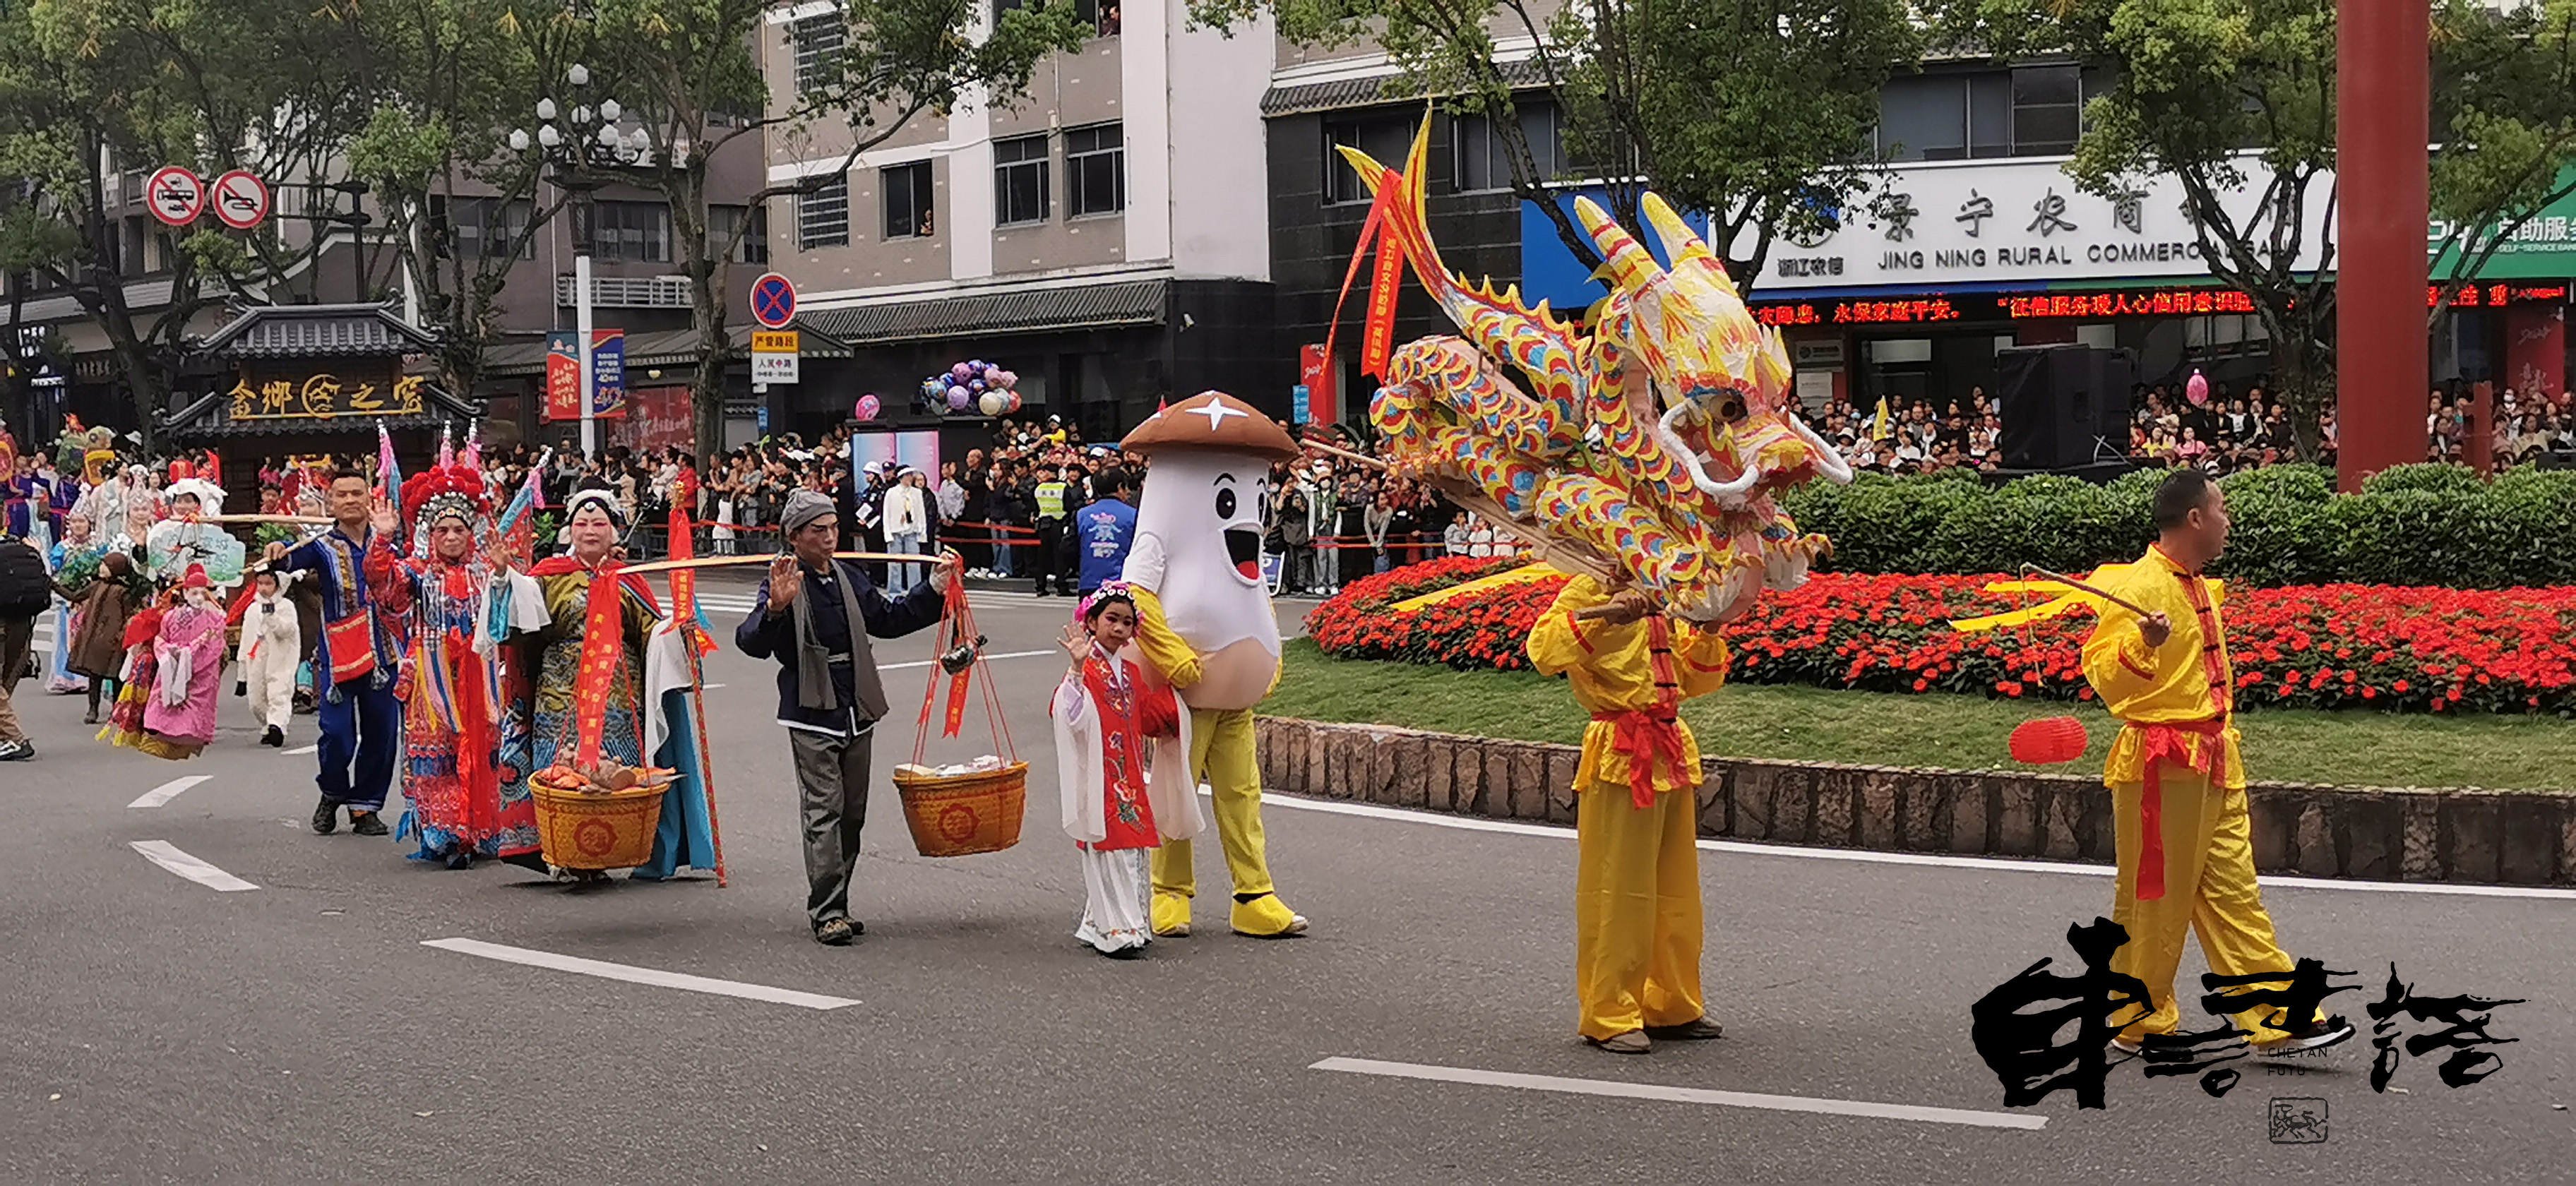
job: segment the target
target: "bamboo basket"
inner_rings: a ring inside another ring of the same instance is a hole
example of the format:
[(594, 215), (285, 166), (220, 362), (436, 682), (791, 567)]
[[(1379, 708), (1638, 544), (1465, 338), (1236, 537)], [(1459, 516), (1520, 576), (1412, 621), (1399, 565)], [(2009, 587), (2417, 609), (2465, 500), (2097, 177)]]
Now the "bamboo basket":
[(952, 776), (923, 776), (898, 769), (893, 775), (909, 830), (919, 854), (930, 857), (960, 856), (999, 851), (1013, 847), (1019, 840), (1025, 809), (1027, 762), (1014, 760), (999, 769)]
[(597, 794), (559, 788), (533, 778), (530, 784), (535, 803), (536, 820), (545, 860), (563, 869), (600, 870), (642, 866), (650, 859), (666, 786), (633, 788)]

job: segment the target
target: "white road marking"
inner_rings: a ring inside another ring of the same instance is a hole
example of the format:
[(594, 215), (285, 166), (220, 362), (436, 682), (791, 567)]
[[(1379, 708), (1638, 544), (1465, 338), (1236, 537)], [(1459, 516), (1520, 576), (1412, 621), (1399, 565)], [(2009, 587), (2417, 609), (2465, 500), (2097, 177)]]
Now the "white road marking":
[(281, 750), (282, 754), (292, 756), (308, 755), (316, 753), (318, 749), (318, 742), (300, 747)]
[[(2016, 872), (2064, 874), (2106, 878), (2117, 876), (2115, 866), (2053, 861), (1841, 849), (1707, 839), (1696, 842), (1704, 850), (1750, 855), (1818, 860)], [(1433, 813), (1361, 803), (1311, 799), (1264, 792), (1264, 803), (1302, 810), (1394, 820), (1465, 830), (1572, 839), (1576, 831), (1569, 827)], [(2576, 900), (2576, 887), (2375, 881), (2264, 874), (2258, 882), (2269, 887), (2459, 896)]]
[(679, 989), (821, 1010), (831, 1010), (859, 1004), (858, 1000), (606, 962), (463, 938), (425, 940), (422, 945), (500, 961), (646, 985)]
[(191, 775), (174, 779), (146, 793), (129, 803), (129, 808), (158, 808), (185, 791), (210, 780), (212, 775)]
[(1349, 1058), (1333, 1057), (1311, 1064), (1310, 1069), (1389, 1077), (1572, 1094), (1983, 1127), (2034, 1130), (2045, 1128), (2047, 1117), (2036, 1115), (1693, 1088)]
[[(1062, 652), (1054, 650), (1033, 650), (1030, 651), (987, 654), (983, 657), (986, 661), (1055, 655)], [(879, 671), (890, 671), (922, 668), (932, 666), (937, 660), (918, 661), (880, 665)]]
[(154, 864), (174, 874), (221, 892), (237, 892), (257, 889), (256, 885), (232, 875), (162, 840), (129, 842), (132, 848)]

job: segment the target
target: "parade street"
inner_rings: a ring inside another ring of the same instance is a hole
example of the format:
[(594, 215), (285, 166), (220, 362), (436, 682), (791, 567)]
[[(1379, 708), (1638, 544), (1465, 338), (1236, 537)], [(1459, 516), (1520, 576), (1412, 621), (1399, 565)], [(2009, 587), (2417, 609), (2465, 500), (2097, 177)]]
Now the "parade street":
[[(930, 634), (879, 646), (895, 710), (875, 740), (875, 800), (852, 908), (867, 930), (853, 948), (824, 948), (809, 937), (788, 746), (774, 721), (776, 668), (732, 649), (751, 585), (710, 580), (701, 597), (725, 647), (705, 666), (716, 805), (730, 877), (574, 890), (504, 865), (452, 873), (386, 838), (312, 834), (314, 718), (298, 716), (285, 751), (261, 748), (238, 699), (202, 758), (166, 763), (90, 740), (78, 699), (23, 687), (17, 701), (41, 756), (0, 770), (9, 955), (0, 1181), (352, 1182), (1563, 1182), (2568, 1181), (2576, 1121), (2576, 890), (2455, 893), (2419, 886), (2274, 884), (2266, 894), (2285, 946), (2361, 985), (2330, 1002), (2363, 1029), (2359, 1039), (2283, 1071), (2249, 1059), (2223, 1099), (2205, 1095), (2197, 1074), (2145, 1080), (2135, 1063), (2112, 1070), (2105, 1111), (2080, 1111), (2069, 1092), (2014, 1110), (1969, 1041), (1971, 1003), (2042, 957), (2071, 968), (2066, 928), (2110, 911), (2109, 870), (1703, 844), (1708, 993), (1726, 1037), (1617, 1058), (1578, 1042), (1571, 987), (1573, 842), (1567, 830), (1274, 797), (1265, 815), (1281, 895), (1314, 924), (1306, 937), (1266, 942), (1228, 934), (1217, 846), (1201, 844), (1196, 934), (1114, 962), (1071, 938), (1083, 886), (1059, 818), (1045, 700), (1065, 667), (1053, 644), (1071, 603), (979, 589), (974, 598), (1018, 753), (1033, 763), (1022, 842), (1006, 853), (951, 859), (915, 856), (886, 772), (910, 753)], [(2492, 1076), (2454, 1090), (2436, 1073), (2447, 1050), (2403, 1060), (2385, 1093), (2371, 1090), (2371, 1019), (2393, 963), (2420, 995), (2525, 999), (2495, 1011)], [(2326, 1100), (2324, 1127), (2279, 1134), (2266, 1120), (2282, 1099)], [(933, 760), (985, 753), (979, 707)], [(1311, 602), (1279, 604), (1290, 632)]]

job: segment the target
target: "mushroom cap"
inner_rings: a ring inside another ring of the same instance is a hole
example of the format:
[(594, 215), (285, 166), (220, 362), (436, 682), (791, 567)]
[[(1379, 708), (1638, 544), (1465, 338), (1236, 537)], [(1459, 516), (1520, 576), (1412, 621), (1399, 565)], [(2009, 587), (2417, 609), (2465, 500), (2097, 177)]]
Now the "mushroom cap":
[(1273, 419), (1235, 397), (1212, 389), (1171, 405), (1148, 418), (1120, 442), (1120, 448), (1150, 457), (1155, 450), (1165, 448), (1195, 448), (1260, 456), (1268, 460), (1293, 460), (1303, 452), (1293, 437)]

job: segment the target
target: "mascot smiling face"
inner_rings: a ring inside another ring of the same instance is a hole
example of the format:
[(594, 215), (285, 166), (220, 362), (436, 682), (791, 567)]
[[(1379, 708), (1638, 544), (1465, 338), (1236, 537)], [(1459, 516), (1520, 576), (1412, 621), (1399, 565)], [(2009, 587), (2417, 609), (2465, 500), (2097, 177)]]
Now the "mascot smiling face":
[(1149, 457), (1126, 579), (1158, 597), (1168, 626), (1202, 659), (1202, 678), (1180, 694), (1192, 708), (1243, 709), (1260, 702), (1276, 679), (1282, 644), (1261, 568), (1262, 514), (1269, 492), (1271, 463), (1298, 456), (1296, 442), (1271, 419), (1232, 396), (1208, 391), (1157, 413), (1123, 440), (1122, 447)]

